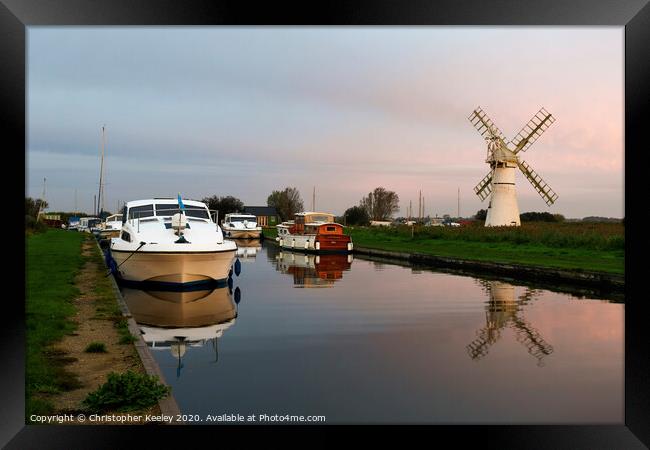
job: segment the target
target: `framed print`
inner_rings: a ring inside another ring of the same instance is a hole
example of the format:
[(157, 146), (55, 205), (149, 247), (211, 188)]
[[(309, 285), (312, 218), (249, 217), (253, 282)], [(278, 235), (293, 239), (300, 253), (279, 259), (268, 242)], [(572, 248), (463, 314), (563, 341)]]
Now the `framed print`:
[(5, 0), (1, 6), (3, 117), (14, 139), (8, 152), (25, 170), (24, 270), (8, 265), (23, 275), (25, 303), (12, 301), (5, 331), (7, 361), (1, 443), (9, 448), (126, 447), (138, 432), (170, 442), (218, 435), (240, 439), (239, 432), (327, 434), (352, 428), (379, 438), (411, 435), (513, 448), (643, 448), (648, 445), (648, 352), (641, 278), (645, 259), (643, 133), (648, 114), (650, 8), (646, 1), (534, 2), (339, 2), (309, 7), (284, 4), (243, 5), (235, 2), (46, 2)]

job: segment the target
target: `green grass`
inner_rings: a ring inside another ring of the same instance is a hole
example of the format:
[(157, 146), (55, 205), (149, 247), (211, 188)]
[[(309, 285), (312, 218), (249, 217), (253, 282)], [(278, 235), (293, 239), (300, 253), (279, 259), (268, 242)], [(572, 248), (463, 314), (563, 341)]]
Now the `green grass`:
[(624, 230), (621, 224), (572, 224), (531, 223), (515, 228), (490, 228), (471, 226), (455, 228), (439, 227), (416, 227), (411, 238), (411, 227), (382, 228), (351, 227), (347, 229), (353, 240), (355, 247), (361, 247), (411, 253), (418, 253), (480, 261), (511, 263), (567, 269), (577, 269), (620, 274), (624, 274)]
[(84, 351), (88, 353), (107, 353), (106, 345), (104, 343), (98, 342), (91, 342), (85, 349)]
[(74, 378), (64, 369), (65, 359), (61, 355), (49, 353), (46, 347), (75, 330), (75, 324), (68, 319), (75, 311), (72, 300), (80, 293), (74, 284), (74, 279), (85, 259), (81, 256), (81, 245), (86, 236), (80, 233), (73, 233), (60, 230), (47, 230), (47, 232), (32, 234), (26, 237), (26, 302), (25, 309), (26, 333), (26, 415), (46, 413), (53, 408), (46, 400), (32, 397), (35, 393), (53, 393), (72, 388), (76, 385)]
[(134, 342), (138, 339), (131, 334), (128, 328), (128, 324), (126, 319), (122, 317), (115, 319), (114, 325), (117, 329), (120, 336), (119, 341), (118, 339), (118, 344), (129, 344)]
[(130, 371), (120, 374), (112, 372), (108, 375), (108, 381), (92, 392), (84, 399), (83, 404), (89, 411), (98, 413), (109, 411), (121, 412), (134, 411), (154, 406), (158, 400), (169, 394), (170, 388), (160, 383), (157, 377)]
[[(533, 222), (523, 223), (521, 227), (485, 227), (480, 224), (458, 227), (415, 227), (411, 238), (411, 227), (347, 227), (345, 232), (351, 236), (355, 246), (399, 252), (416, 253), (481, 261), (509, 263), (567, 269), (575, 269), (620, 274), (624, 274), (624, 225), (614, 223), (555, 223)], [(265, 239), (275, 239), (277, 232), (275, 228), (264, 228)]]

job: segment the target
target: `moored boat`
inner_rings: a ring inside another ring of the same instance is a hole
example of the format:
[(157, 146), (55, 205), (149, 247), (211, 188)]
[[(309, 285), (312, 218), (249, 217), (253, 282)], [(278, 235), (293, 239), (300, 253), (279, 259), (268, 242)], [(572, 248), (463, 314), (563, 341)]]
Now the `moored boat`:
[(334, 214), (318, 212), (302, 212), (295, 214), (294, 221), (288, 222), (284, 222), (276, 226), (278, 233), (277, 240), (282, 248), (300, 251), (320, 253), (347, 253), (353, 251), (353, 245), (350, 236), (344, 234), (343, 225), (334, 222)]
[(97, 226), (101, 223), (101, 219), (98, 217), (83, 217), (79, 219), (79, 222), (76, 230), (85, 232), (90, 233), (97, 228)]
[(234, 242), (225, 240), (220, 227), (213, 221), (209, 211), (204, 203), (190, 200), (181, 200), (179, 195), (178, 201), (171, 198), (160, 198), (132, 201), (126, 204), (122, 212), (124, 220), (119, 238), (111, 238), (110, 247), (110, 256), (114, 261), (112, 268), (117, 277), (127, 281), (152, 283), (164, 285), (178, 285), (186, 287), (196, 284), (226, 280), (234, 259), (237, 246)]
[(101, 239), (108, 239), (116, 237), (119, 237), (121, 231), (122, 225), (122, 214), (114, 214), (107, 217), (103, 223), (102, 223), (98, 233)]
[(262, 227), (258, 225), (256, 216), (244, 213), (230, 213), (225, 215), (221, 225), (225, 236), (235, 239), (259, 239), (262, 231)]

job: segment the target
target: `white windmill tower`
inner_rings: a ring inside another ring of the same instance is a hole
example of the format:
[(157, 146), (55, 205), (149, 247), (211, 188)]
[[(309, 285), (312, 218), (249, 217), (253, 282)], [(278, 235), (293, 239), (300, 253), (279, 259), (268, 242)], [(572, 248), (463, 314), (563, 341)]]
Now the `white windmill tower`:
[[(501, 132), (481, 108), (477, 107), (468, 118), (481, 135), (488, 141), (487, 157), (486, 162), (490, 165), (491, 171), (474, 187), (474, 191), (482, 201), (492, 193), (487, 211), (485, 226), (520, 226), (520, 219), (515, 188), (515, 168), (518, 167), (549, 206), (555, 202), (558, 196), (530, 166), (524, 161), (519, 159), (518, 152), (527, 150), (556, 119), (542, 107), (519, 132), (511, 142), (507, 142)], [(508, 144), (513, 144), (511, 149)]]

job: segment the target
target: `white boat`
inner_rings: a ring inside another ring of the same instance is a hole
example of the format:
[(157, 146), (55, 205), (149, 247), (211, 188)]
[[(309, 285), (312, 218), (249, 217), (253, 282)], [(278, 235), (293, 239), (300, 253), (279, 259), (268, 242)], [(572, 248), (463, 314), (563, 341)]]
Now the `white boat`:
[(167, 198), (155, 198), (128, 202), (125, 206), (125, 215), (120, 237), (110, 239), (110, 254), (114, 264), (112, 268), (117, 277), (128, 281), (180, 285), (184, 287), (194, 284), (227, 279), (229, 271), (232, 265), (237, 247), (234, 242), (225, 240), (220, 227), (213, 221), (209, 211), (204, 202)]
[(262, 231), (262, 227), (257, 225), (257, 217), (251, 214), (241, 213), (230, 213), (225, 215), (224, 219), (222, 221), (222, 226), (225, 236), (236, 239), (259, 239)]
[(93, 229), (96, 229), (97, 225), (101, 223), (101, 219), (97, 217), (83, 217), (79, 219), (79, 224), (77, 228), (78, 231), (82, 231), (84, 232), (91, 233)]
[(107, 217), (100, 227), (99, 234), (100, 238), (105, 239), (109, 239), (114, 237), (118, 237), (121, 231), (122, 225), (122, 214), (114, 214)]

